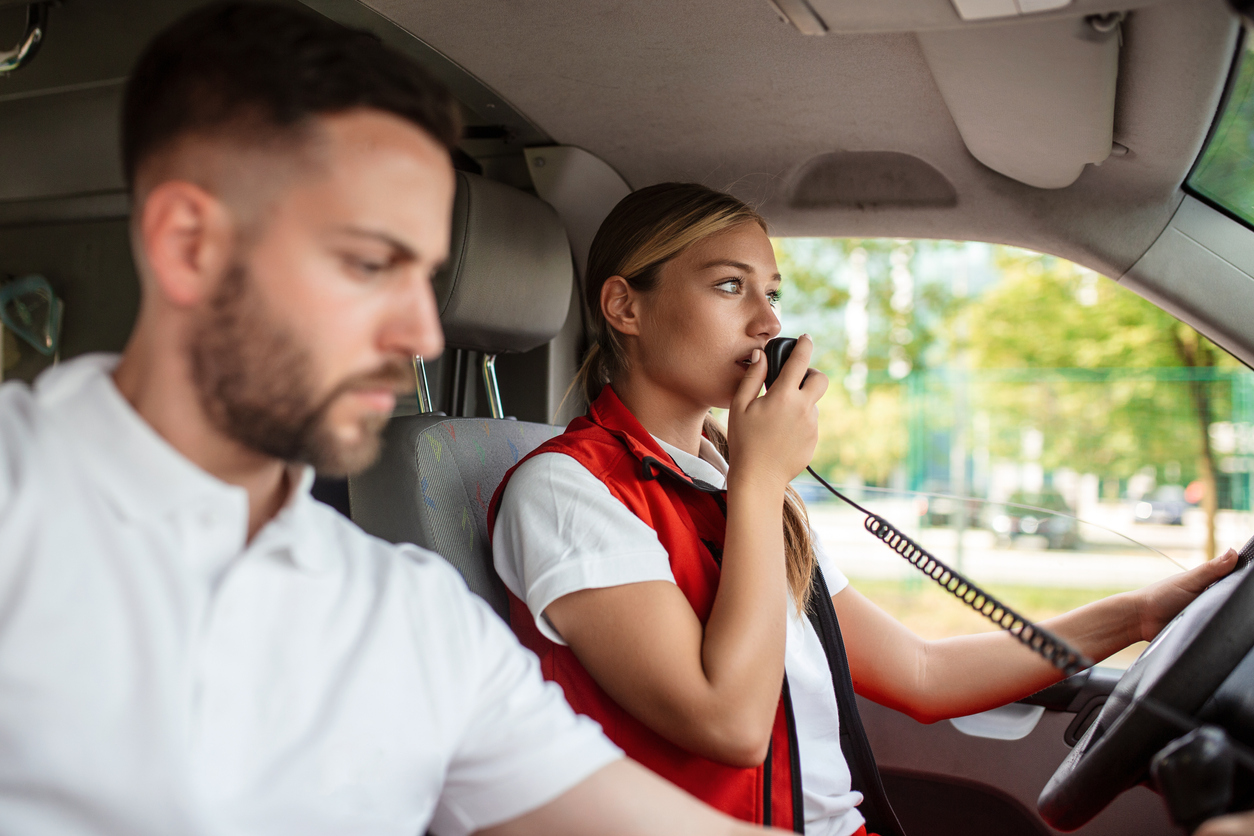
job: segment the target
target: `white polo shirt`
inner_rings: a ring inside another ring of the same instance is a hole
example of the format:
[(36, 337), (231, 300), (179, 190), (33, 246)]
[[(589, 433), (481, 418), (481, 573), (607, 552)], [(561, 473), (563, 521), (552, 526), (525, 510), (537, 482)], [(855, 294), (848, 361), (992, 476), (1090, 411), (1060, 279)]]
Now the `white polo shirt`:
[[(573, 458), (561, 453), (544, 453), (527, 461), (515, 471), (503, 494), (494, 531), (494, 564), (505, 585), (528, 606), (540, 631), (553, 642), (565, 643), (543, 614), (549, 604), (570, 592), (647, 581), (674, 581), (668, 555), (654, 531), (614, 496), (606, 486)], [(863, 795), (851, 789), (851, 775), (840, 747), (838, 710), (830, 671), (822, 645), (810, 621), (790, 605), (786, 631), (785, 663), (796, 728), (803, 789), (805, 832), (811, 836), (850, 836), (865, 822), (857, 808)], [(689, 477), (723, 489), (726, 484), (727, 463), (709, 441), (703, 438), (700, 458), (654, 438)], [(845, 588), (848, 582), (813, 534), (817, 565), (833, 595)]]
[(97, 355), (64, 363), (40, 377), (34, 390), (15, 382), (0, 387), (0, 834), (302, 834), (455, 834), (469, 833), (539, 807), (621, 755), (592, 722), (571, 713), (558, 687), (541, 681), (535, 659), (440, 557), (413, 546), (394, 546), (367, 535), (307, 493), (312, 473), (302, 468), (299, 486), (281, 512), (246, 545), (247, 494), (204, 473), (175, 451), (122, 398), (109, 376), (117, 358)]

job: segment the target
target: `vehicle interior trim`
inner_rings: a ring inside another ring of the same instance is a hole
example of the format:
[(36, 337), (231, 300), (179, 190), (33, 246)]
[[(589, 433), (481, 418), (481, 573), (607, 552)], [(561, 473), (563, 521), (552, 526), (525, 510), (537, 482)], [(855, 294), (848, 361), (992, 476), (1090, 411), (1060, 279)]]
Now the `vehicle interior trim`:
[(1254, 364), (1254, 337), (1248, 328), (1254, 311), (1254, 248), (1248, 241), (1249, 231), (1244, 226), (1193, 197), (1186, 195), (1167, 227), (1145, 254), (1119, 281), (1150, 301), (1202, 332), (1247, 365)]

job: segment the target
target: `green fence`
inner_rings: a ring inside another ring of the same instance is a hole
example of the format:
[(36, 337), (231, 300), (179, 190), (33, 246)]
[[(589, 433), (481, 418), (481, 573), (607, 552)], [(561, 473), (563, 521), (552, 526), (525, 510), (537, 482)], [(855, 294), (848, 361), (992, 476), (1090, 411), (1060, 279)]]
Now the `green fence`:
[(1220, 508), (1251, 509), (1250, 475), (1254, 468), (1254, 373), (1247, 370), (1204, 368), (1114, 369), (932, 370), (912, 373), (900, 382), (883, 377), (869, 379), (869, 388), (900, 387), (907, 440), (904, 470), (910, 490), (949, 490), (987, 497), (996, 468), (1014, 464), (1038, 469), (1046, 485), (1057, 472), (1093, 473), (1101, 479), (1102, 495), (1111, 499), (1150, 477), (1156, 484), (1188, 484), (1200, 478), (1208, 460), (1216, 473)]

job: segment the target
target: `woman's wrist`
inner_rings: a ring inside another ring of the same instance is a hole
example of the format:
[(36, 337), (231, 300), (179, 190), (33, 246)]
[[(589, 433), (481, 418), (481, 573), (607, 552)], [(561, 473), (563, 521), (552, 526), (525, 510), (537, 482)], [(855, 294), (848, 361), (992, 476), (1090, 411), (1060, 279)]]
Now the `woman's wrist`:
[(1129, 611), (1127, 618), (1127, 639), (1125, 647), (1140, 641), (1151, 641), (1158, 630), (1151, 625), (1152, 620), (1149, 616), (1151, 609), (1151, 603), (1146, 588), (1117, 594), (1111, 598), (1125, 604)]
[(742, 493), (751, 493), (764, 499), (773, 498), (777, 495), (781, 503), (789, 480), (785, 479), (765, 468), (756, 468), (739, 466), (731, 466), (728, 473), (727, 484), (729, 494), (733, 492)]

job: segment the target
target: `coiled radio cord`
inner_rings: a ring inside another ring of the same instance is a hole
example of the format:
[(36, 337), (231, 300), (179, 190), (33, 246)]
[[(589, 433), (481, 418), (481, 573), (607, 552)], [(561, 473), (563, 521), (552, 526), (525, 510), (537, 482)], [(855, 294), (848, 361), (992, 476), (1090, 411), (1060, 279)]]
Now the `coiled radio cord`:
[(1033, 623), (983, 590), (969, 579), (950, 567), (882, 517), (870, 511), (837, 490), (808, 466), (807, 471), (830, 492), (866, 516), (864, 524), (866, 530), (943, 588), (974, 610), (1008, 632), (1024, 645), (1041, 656), (1068, 676), (1094, 665), (1092, 661), (1049, 631)]

